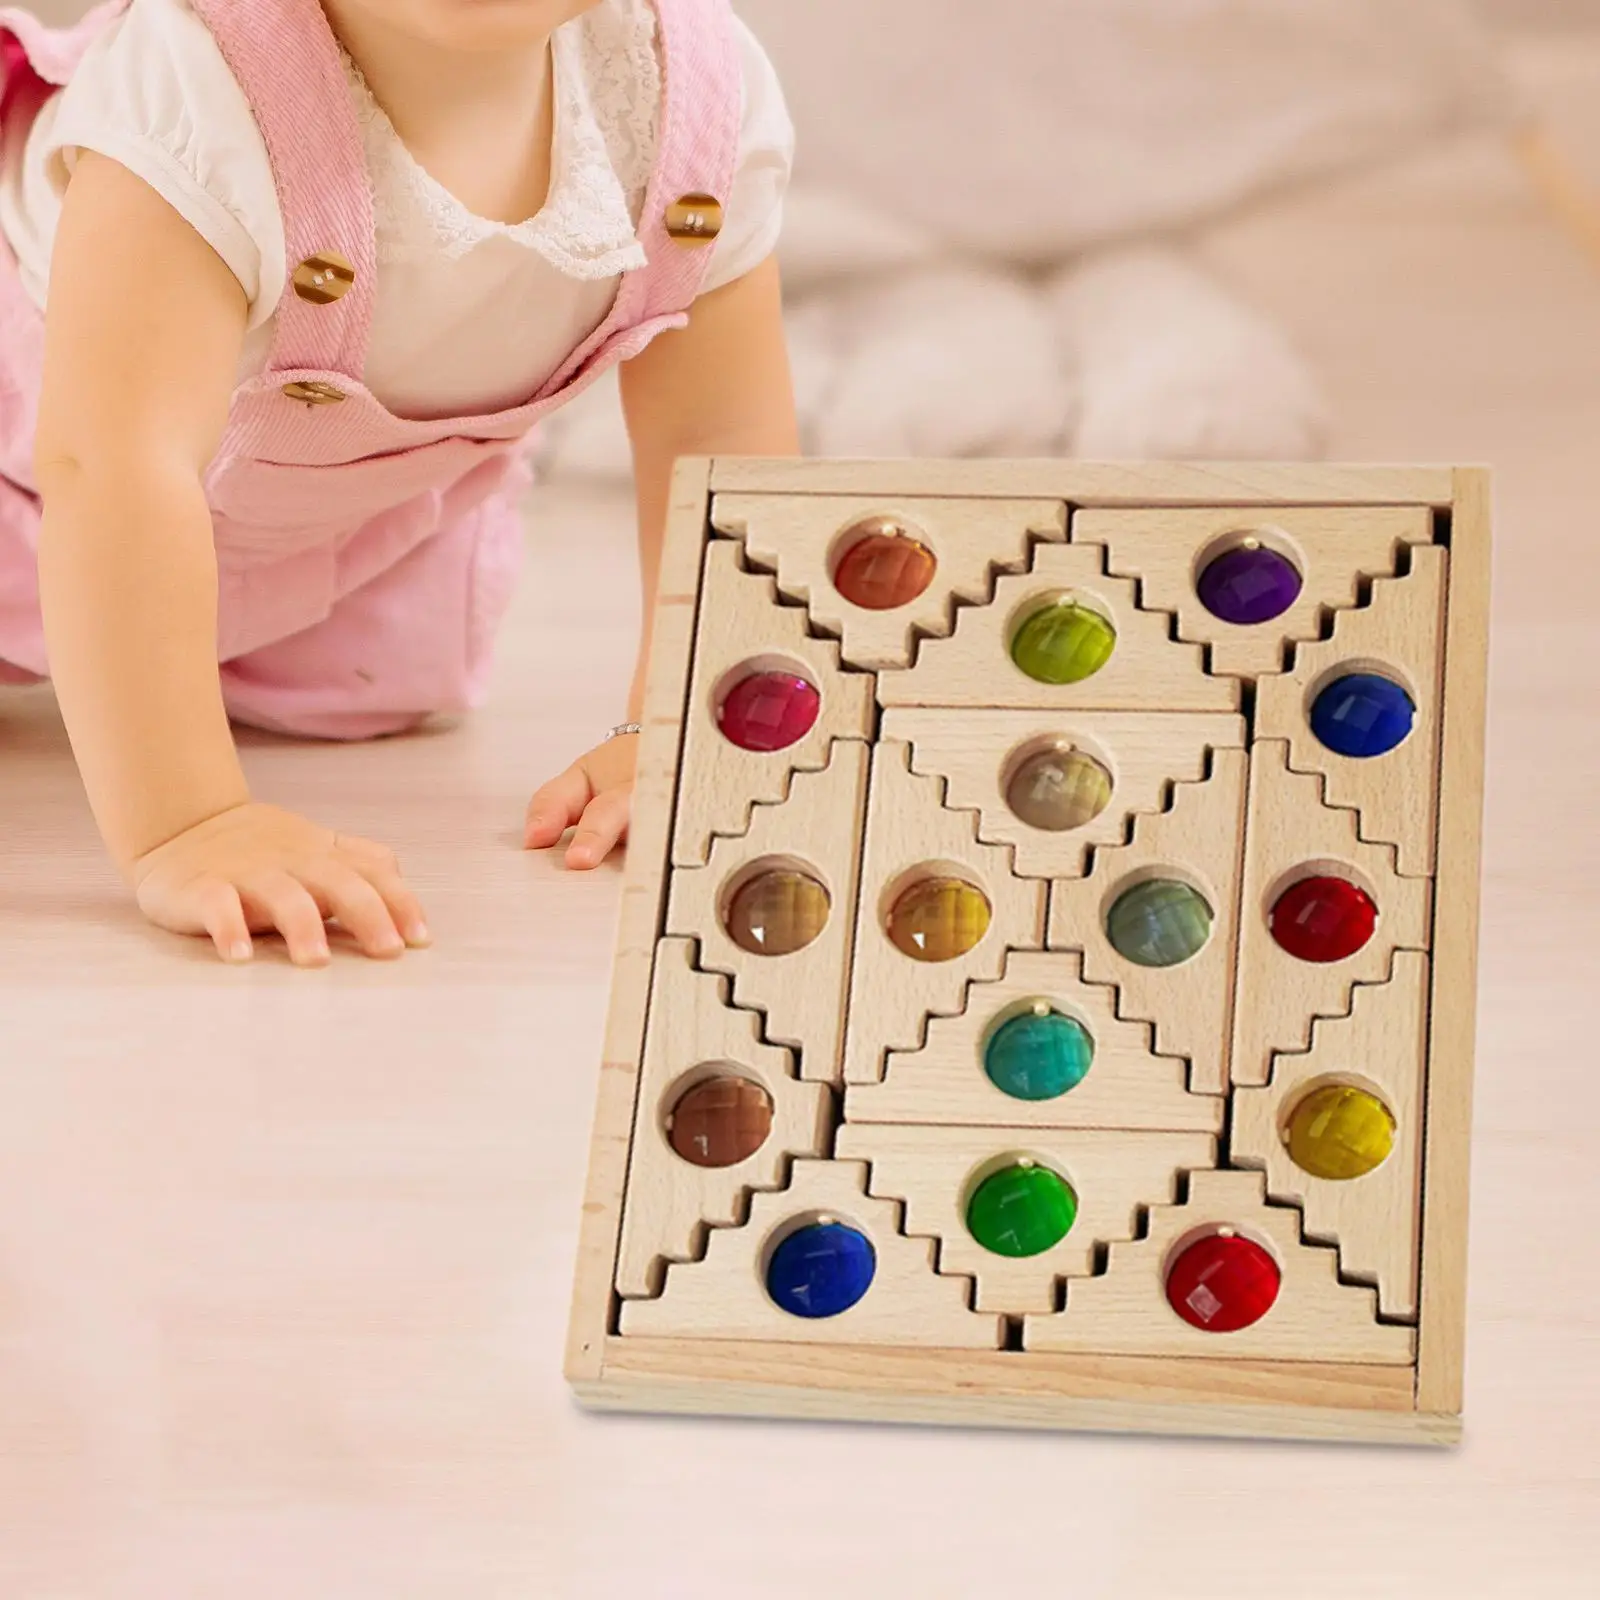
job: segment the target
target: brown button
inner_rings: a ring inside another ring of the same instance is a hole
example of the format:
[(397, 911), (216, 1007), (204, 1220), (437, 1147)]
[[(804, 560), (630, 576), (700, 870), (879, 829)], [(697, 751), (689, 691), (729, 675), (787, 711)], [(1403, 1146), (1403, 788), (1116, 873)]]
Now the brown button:
[(301, 262), (294, 272), (292, 281), (296, 294), (302, 299), (315, 305), (326, 305), (340, 300), (354, 283), (355, 273), (352, 264), (337, 252), (325, 251), (312, 256)]
[(287, 398), (313, 405), (326, 405), (339, 403), (347, 398), (343, 392), (332, 385), (316, 381), (294, 381), (284, 386), (282, 392)]
[(676, 241), (691, 246), (709, 243), (719, 235), (723, 225), (723, 207), (713, 196), (702, 194), (691, 194), (683, 197), (668, 207), (664, 218), (667, 234)]

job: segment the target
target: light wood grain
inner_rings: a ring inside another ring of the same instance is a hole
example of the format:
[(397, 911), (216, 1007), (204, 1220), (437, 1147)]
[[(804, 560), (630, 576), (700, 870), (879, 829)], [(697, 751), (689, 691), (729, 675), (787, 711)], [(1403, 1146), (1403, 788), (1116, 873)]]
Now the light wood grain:
[[(715, 538), (706, 545), (703, 589), (685, 723), (683, 772), (691, 776), (678, 793), (673, 858), (674, 866), (704, 865), (714, 834), (741, 836), (749, 829), (751, 806), (782, 801), (794, 771), (823, 769), (834, 739), (869, 737), (873, 718), (873, 679), (868, 675), (840, 670), (837, 643), (809, 635), (801, 608), (777, 605), (772, 577), (742, 569), (738, 543)], [(773, 753), (741, 749), (721, 734), (716, 718), (720, 701), (744, 671), (786, 670), (809, 679), (821, 694), (821, 706), (812, 729), (791, 746)]]
[[(974, 605), (988, 601), (996, 569), (1023, 570), (1032, 542), (1066, 538), (1066, 507), (1053, 501), (937, 500), (897, 491), (880, 498), (717, 494), (711, 509), (714, 527), (742, 539), (753, 563), (774, 571), (780, 591), (805, 602), (815, 627), (840, 639), (843, 661), (867, 669), (907, 668), (913, 659), (916, 636), (944, 637), (952, 627), (955, 598)], [(841, 536), (862, 520), (889, 516), (934, 553), (938, 564), (930, 588), (912, 602), (889, 611), (865, 609), (846, 600), (832, 584), (834, 565), (845, 549)]]
[[(1026, 877), (1080, 877), (1086, 871), (1090, 847), (1123, 843), (1133, 817), (1161, 811), (1171, 782), (1196, 782), (1204, 776), (1211, 748), (1245, 746), (1244, 719), (1230, 714), (1006, 711), (969, 708), (958, 715), (936, 708), (899, 707), (883, 714), (880, 735), (912, 745), (912, 770), (946, 780), (945, 805), (979, 812), (979, 841), (1013, 846), (1014, 871)], [(1078, 828), (1056, 833), (1028, 825), (1011, 810), (1005, 793), (1017, 763), (1036, 750), (1053, 746), (1080, 751), (1101, 764), (1111, 781), (1110, 799), (1100, 816)]]
[[(653, 978), (649, 1026), (637, 1094), (616, 1284), (623, 1297), (657, 1293), (664, 1262), (691, 1259), (705, 1226), (729, 1226), (739, 1220), (749, 1190), (781, 1188), (791, 1157), (823, 1155), (832, 1128), (826, 1087), (798, 1081), (792, 1052), (760, 1041), (757, 1014), (729, 1006), (725, 978), (695, 970), (691, 942), (671, 937), (660, 942)], [(679, 1096), (705, 1078), (732, 1074), (762, 1086), (772, 1105), (772, 1127), (766, 1142), (745, 1160), (726, 1168), (692, 1165), (673, 1152), (668, 1137), (670, 1114)]]
[[(1223, 1122), (1223, 1097), (1189, 1093), (1184, 1062), (1151, 1053), (1150, 1025), (1117, 1018), (1113, 989), (1081, 980), (1081, 953), (1074, 951), (1008, 951), (1003, 976), (993, 984), (972, 984), (960, 1014), (930, 1019), (921, 1049), (890, 1052), (882, 1082), (850, 1085), (845, 1095), (847, 1121), (1049, 1128), (1114, 1128), (1219, 1132)], [(1093, 1060), (1087, 1076), (1071, 1091), (1052, 1100), (1020, 1101), (1002, 1092), (983, 1069), (987, 1039), (1000, 1023), (1031, 1008), (1039, 1001), (1084, 1026), (1093, 1043)]]
[[(1210, 776), (1200, 784), (1177, 784), (1170, 811), (1137, 819), (1127, 846), (1099, 850), (1088, 877), (1051, 885), (1049, 947), (1083, 950), (1083, 974), (1089, 982), (1116, 985), (1118, 1015), (1155, 1024), (1155, 1050), (1190, 1060), (1189, 1088), (1198, 1094), (1221, 1094), (1228, 1083), (1235, 957), (1237, 948), (1247, 757), (1243, 750), (1218, 749), (1213, 755)], [(1113, 947), (1106, 930), (1106, 915), (1122, 894), (1145, 878), (1170, 877), (1190, 884), (1204, 896), (1213, 913), (1210, 937), (1198, 954), (1177, 966), (1148, 968), (1128, 960)]]
[[(1201, 1171), (1190, 1174), (1186, 1203), (1151, 1209), (1147, 1232), (1135, 1242), (1112, 1245), (1105, 1275), (1069, 1282), (1065, 1308), (1054, 1315), (1027, 1319), (1023, 1341), (1027, 1351), (1074, 1351), (1226, 1360), (1238, 1356), (1260, 1359), (1392, 1364), (1410, 1369), (1416, 1358), (1415, 1330), (1377, 1321), (1375, 1291), (1339, 1282), (1335, 1251), (1300, 1241), (1297, 1212), (1265, 1204), (1261, 1172)], [(1273, 1254), (1283, 1275), (1279, 1295), (1264, 1317), (1247, 1328), (1221, 1333), (1194, 1328), (1171, 1308), (1165, 1294), (1166, 1272), (1185, 1243), (1227, 1227)]]
[[(835, 741), (825, 770), (795, 772), (784, 801), (752, 808), (750, 830), (738, 839), (716, 838), (706, 867), (676, 869), (669, 886), (668, 930), (697, 939), (700, 966), (732, 976), (734, 1003), (762, 1012), (766, 1037), (799, 1050), (801, 1077), (836, 1083), (841, 1078), (845, 1007), (855, 929), (859, 866), (867, 788), (869, 746), (861, 740)], [(730, 893), (762, 869), (806, 869), (827, 889), (830, 905), (826, 926), (808, 946), (781, 956), (753, 954), (739, 948), (728, 935), (724, 919)]]
[[(1373, 466), (1260, 463), (1088, 463), (1051, 459), (1031, 461), (953, 461), (919, 464), (918, 491), (927, 497), (993, 497), (1062, 499), (1074, 507), (1220, 504), (1229, 505), (1415, 505), (1445, 507), (1452, 502), (1453, 483), (1450, 467)], [(751, 492), (867, 496), (897, 493), (904, 480), (903, 465), (893, 462), (812, 461), (719, 457), (713, 465), (711, 487), (715, 493)]]
[[(1428, 960), (1418, 951), (1398, 952), (1389, 982), (1355, 988), (1350, 1016), (1315, 1022), (1309, 1052), (1275, 1057), (1269, 1087), (1235, 1090), (1229, 1152), (1236, 1164), (1263, 1167), (1270, 1197), (1296, 1204), (1302, 1211), (1306, 1236), (1337, 1245), (1342, 1273), (1377, 1285), (1381, 1314), (1414, 1320), (1417, 1309), (1421, 1165), (1428, 1024)], [(1376, 1093), (1397, 1120), (1394, 1147), (1382, 1165), (1359, 1179), (1338, 1182), (1315, 1179), (1292, 1162), (1282, 1139), (1286, 1120), (1305, 1093), (1323, 1083), (1349, 1083)]]
[[(1349, 1010), (1351, 986), (1385, 981), (1397, 949), (1426, 950), (1430, 936), (1432, 881), (1398, 876), (1394, 848), (1360, 841), (1355, 813), (1322, 805), (1320, 779), (1289, 770), (1285, 742), (1259, 739), (1252, 747), (1231, 1078), (1236, 1084), (1261, 1085), (1268, 1081), (1274, 1053), (1306, 1050), (1313, 1018), (1342, 1016)], [(1313, 875), (1330, 875), (1354, 882), (1373, 898), (1380, 912), (1373, 936), (1362, 949), (1338, 963), (1300, 961), (1281, 947), (1271, 931), (1270, 915), (1277, 898), (1296, 882)]]
[[(1398, 547), (1432, 540), (1432, 515), (1428, 507), (1239, 507), (1078, 511), (1072, 520), (1072, 540), (1106, 545), (1110, 571), (1139, 580), (1141, 604), (1176, 615), (1179, 638), (1208, 645), (1208, 670), (1220, 674), (1252, 675), (1282, 671), (1288, 644), (1318, 638), (1325, 609), (1355, 605), (1361, 578), (1394, 573)], [(1292, 559), (1303, 580), (1298, 599), (1277, 619), (1248, 627), (1214, 617), (1200, 602), (1195, 584), (1207, 561), (1250, 538)]]
[[(1205, 674), (1202, 647), (1172, 640), (1165, 615), (1138, 608), (1134, 581), (1112, 577), (1103, 570), (1103, 551), (1095, 546), (1046, 543), (1036, 546), (1029, 572), (998, 577), (991, 605), (958, 608), (954, 630), (948, 637), (922, 641), (912, 669), (883, 676), (878, 691), (880, 705), (893, 706), (1122, 711), (1236, 711), (1240, 703), (1237, 683)], [(1103, 668), (1078, 683), (1059, 685), (1037, 681), (1017, 667), (1010, 654), (1012, 632), (1037, 608), (1066, 595), (1105, 617), (1116, 631), (1115, 649)]]
[[(1215, 1162), (1217, 1141), (1207, 1134), (1013, 1128), (848, 1124), (839, 1129), (835, 1149), (840, 1159), (859, 1159), (869, 1164), (869, 1193), (905, 1203), (903, 1230), (912, 1237), (938, 1240), (937, 1270), (970, 1278), (975, 1282), (974, 1308), (1012, 1316), (1055, 1311), (1061, 1282), (1095, 1271), (1097, 1247), (1135, 1236), (1144, 1206), (1175, 1200), (1179, 1172)], [(966, 1224), (967, 1207), (976, 1186), (992, 1172), (1024, 1161), (1056, 1172), (1072, 1189), (1078, 1208), (1072, 1227), (1059, 1243), (1035, 1256), (1014, 1259), (989, 1252), (973, 1237)]]
[[(1040, 947), (1043, 943), (1046, 885), (1013, 876), (1009, 850), (976, 842), (973, 815), (944, 808), (936, 779), (915, 776), (909, 769), (909, 746), (883, 742), (874, 751), (845, 1051), (845, 1081), (865, 1084), (881, 1079), (886, 1051), (919, 1046), (929, 1016), (956, 1014), (963, 1008), (967, 983), (999, 978), (1007, 949)], [(969, 952), (942, 962), (916, 960), (898, 950), (886, 931), (888, 915), (899, 895), (920, 877), (962, 876), (985, 894), (991, 907), (988, 930)]]
[[(711, 1231), (703, 1260), (668, 1267), (659, 1298), (624, 1302), (621, 1315), (621, 1334), (724, 1340), (768, 1340), (783, 1343), (902, 1345), (956, 1349), (998, 1348), (1002, 1319), (969, 1310), (970, 1283), (935, 1273), (932, 1241), (909, 1239), (899, 1234), (899, 1207), (866, 1195), (866, 1166), (855, 1162), (796, 1160), (784, 1192), (754, 1194), (744, 1226)], [(872, 1244), (877, 1264), (870, 1288), (854, 1306), (830, 1318), (801, 1318), (781, 1310), (765, 1291), (765, 1271), (770, 1252), (796, 1225), (819, 1220), (838, 1220), (863, 1232)]]
[(1439, 819), (1438, 927), (1434, 947), (1430, 1048), (1423, 1177), (1424, 1191), (1418, 1406), (1426, 1410), (1459, 1411), (1463, 1405), (1469, 1171), (1477, 1006), (1478, 936), (1488, 654), (1490, 551), (1490, 479), (1485, 471), (1464, 469), (1457, 474), (1452, 526), (1450, 617), (1446, 637), (1446, 704), (1440, 757), (1442, 795)]
[[(1358, 810), (1362, 838), (1397, 846), (1399, 871), (1421, 877), (1434, 872), (1445, 601), (1449, 553), (1441, 546), (1427, 546), (1411, 550), (1411, 570), (1403, 577), (1374, 581), (1370, 606), (1336, 613), (1330, 639), (1297, 648), (1292, 672), (1263, 679), (1257, 688), (1256, 737), (1288, 740), (1291, 768), (1323, 776), (1326, 802)], [(1362, 759), (1345, 757), (1323, 746), (1310, 732), (1309, 709), (1323, 686), (1346, 673), (1370, 670), (1392, 677), (1408, 690), (1417, 707), (1412, 732), (1398, 747), (1380, 756)]]

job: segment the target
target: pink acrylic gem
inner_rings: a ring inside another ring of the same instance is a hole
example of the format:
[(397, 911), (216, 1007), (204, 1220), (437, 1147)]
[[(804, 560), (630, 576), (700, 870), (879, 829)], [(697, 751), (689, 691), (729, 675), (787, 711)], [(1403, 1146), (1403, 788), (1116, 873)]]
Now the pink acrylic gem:
[(728, 692), (718, 710), (717, 720), (724, 737), (743, 750), (766, 753), (786, 748), (804, 737), (815, 724), (820, 710), (820, 693), (810, 682), (791, 673), (765, 670), (742, 678)]

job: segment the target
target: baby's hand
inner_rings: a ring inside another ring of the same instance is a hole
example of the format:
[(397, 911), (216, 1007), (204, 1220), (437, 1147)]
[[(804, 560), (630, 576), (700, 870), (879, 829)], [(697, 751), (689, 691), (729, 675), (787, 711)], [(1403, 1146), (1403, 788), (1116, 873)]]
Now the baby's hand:
[(176, 933), (209, 936), (224, 959), (236, 963), (251, 958), (251, 932), (280, 932), (296, 965), (321, 966), (330, 959), (326, 920), (335, 916), (369, 957), (398, 957), (407, 946), (427, 945), (429, 936), (418, 901), (402, 879), (395, 857), (387, 848), (361, 838), (334, 834), (301, 817), (266, 805), (246, 804), (209, 819), (140, 858), (132, 871), (139, 907), (152, 922)]
[(537, 792), (528, 806), (525, 829), (525, 847), (532, 849), (548, 848), (557, 844), (569, 826), (579, 824), (564, 858), (569, 869), (585, 870), (597, 867), (626, 835), (630, 816), (638, 742), (637, 735), (626, 734), (602, 743)]

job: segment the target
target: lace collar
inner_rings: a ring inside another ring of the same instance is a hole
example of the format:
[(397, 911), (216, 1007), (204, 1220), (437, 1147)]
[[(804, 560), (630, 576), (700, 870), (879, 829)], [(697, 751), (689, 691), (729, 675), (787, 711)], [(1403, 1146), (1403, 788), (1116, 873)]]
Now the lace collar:
[(656, 12), (649, 0), (602, 0), (601, 4), (557, 29), (552, 36), (555, 125), (550, 192), (542, 210), (516, 226), (478, 217), (414, 160), (347, 53), (344, 59), (361, 126), (374, 197), (379, 261), (426, 255), (460, 258), (490, 239), (505, 238), (536, 253), (558, 271), (576, 280), (597, 281), (643, 267), (647, 260), (636, 230), (654, 160), (661, 98)]

